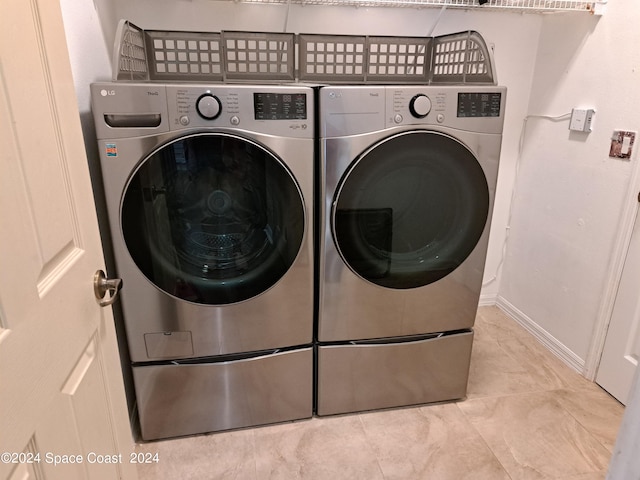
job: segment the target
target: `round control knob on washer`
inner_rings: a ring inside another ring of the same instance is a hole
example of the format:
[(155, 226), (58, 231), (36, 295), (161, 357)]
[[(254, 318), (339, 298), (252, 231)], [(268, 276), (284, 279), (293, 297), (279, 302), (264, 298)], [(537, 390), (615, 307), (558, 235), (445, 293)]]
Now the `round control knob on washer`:
[(202, 94), (196, 102), (196, 110), (201, 117), (207, 120), (212, 120), (216, 118), (220, 115), (222, 108), (220, 100), (212, 94)]
[(409, 109), (412, 115), (417, 118), (422, 118), (426, 117), (431, 110), (432, 105), (430, 99), (424, 94), (418, 94), (411, 99), (409, 105)]

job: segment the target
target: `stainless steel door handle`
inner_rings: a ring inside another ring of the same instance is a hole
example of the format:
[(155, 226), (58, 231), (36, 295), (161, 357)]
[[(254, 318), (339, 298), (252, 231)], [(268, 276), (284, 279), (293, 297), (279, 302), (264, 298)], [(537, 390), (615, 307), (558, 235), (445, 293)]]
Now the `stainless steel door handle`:
[[(118, 278), (110, 279), (107, 278), (103, 270), (97, 270), (94, 276), (94, 292), (95, 296), (98, 300), (99, 305), (103, 307), (108, 306), (114, 303), (122, 286), (122, 279)], [(109, 293), (109, 297), (105, 300), (104, 298), (107, 293)]]

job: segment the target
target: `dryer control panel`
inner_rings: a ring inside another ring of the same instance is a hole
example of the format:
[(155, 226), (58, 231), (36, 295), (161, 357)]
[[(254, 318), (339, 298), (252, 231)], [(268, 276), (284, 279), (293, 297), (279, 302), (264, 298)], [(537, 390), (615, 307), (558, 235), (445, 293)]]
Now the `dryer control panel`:
[(489, 133), (497, 133), (502, 130), (504, 111), (504, 99), (506, 92), (505, 87), (483, 86), (408, 86), (399, 87), (390, 86), (384, 87), (386, 91), (386, 110), (385, 123), (387, 127), (407, 125), (439, 125), (466, 130)]
[(502, 87), (480, 85), (476, 86), (461, 85), (441, 86), (420, 85), (398, 86), (328, 86), (320, 89), (320, 133), (323, 138), (341, 137), (369, 133), (391, 128), (416, 126), (423, 127), (445, 127), (481, 133), (502, 133), (506, 88)]
[(457, 104), (457, 117), (499, 117), (501, 113), (501, 92), (459, 92)]

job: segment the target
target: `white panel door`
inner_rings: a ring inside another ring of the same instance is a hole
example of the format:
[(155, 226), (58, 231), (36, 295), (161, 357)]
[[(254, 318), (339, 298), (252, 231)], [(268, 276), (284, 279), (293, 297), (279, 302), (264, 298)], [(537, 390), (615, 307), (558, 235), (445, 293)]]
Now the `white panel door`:
[(96, 269), (105, 269), (59, 3), (51, 0), (3, 0), (0, 9), (0, 426), (0, 479), (137, 479), (135, 465), (129, 463), (133, 445), (128, 419), (111, 309), (99, 306), (93, 294), (93, 276)]
[(601, 360), (597, 372), (596, 382), (621, 402), (626, 405), (640, 354), (640, 213), (637, 214), (618, 290)]

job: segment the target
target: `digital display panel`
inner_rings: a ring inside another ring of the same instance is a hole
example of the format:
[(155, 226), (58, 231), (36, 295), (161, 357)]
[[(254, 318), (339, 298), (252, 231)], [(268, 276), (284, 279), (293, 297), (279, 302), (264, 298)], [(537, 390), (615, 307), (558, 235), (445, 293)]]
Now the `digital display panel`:
[(256, 120), (303, 120), (307, 119), (307, 96), (303, 93), (254, 93), (254, 112)]
[(457, 117), (500, 117), (501, 93), (480, 93), (472, 92), (470, 93), (458, 93)]

